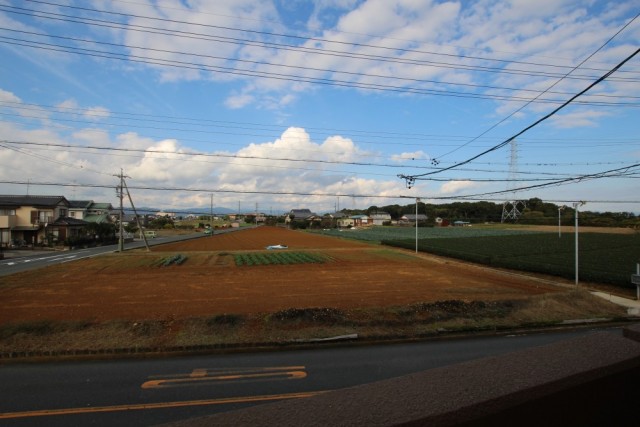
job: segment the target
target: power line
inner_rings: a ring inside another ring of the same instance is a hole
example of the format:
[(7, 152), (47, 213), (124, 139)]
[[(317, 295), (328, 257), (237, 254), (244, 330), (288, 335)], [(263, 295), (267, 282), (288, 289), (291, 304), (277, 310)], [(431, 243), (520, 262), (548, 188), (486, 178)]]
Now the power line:
[(433, 161), (437, 164), (439, 159), (453, 153), (475, 141), (479, 138), (483, 136), (521, 111), (532, 103), (545, 93), (556, 93), (551, 91), (551, 89), (567, 78), (572, 72), (576, 70), (584, 64), (598, 52), (604, 48), (608, 44), (640, 16), (638, 13), (612, 36), (593, 52), (578, 64), (570, 70), (563, 76), (537, 95), (532, 100), (528, 101), (521, 106), (474, 138), (459, 147), (444, 154)]
[[(563, 68), (573, 68), (570, 66), (566, 66), (554, 64), (499, 59), (495, 58), (437, 52), (369, 44), (365, 43), (349, 42), (312, 37), (308, 37), (289, 34), (269, 32), (216, 25), (185, 21), (126, 13), (109, 11), (103, 9), (99, 9), (70, 5), (66, 5), (36, 0), (26, 0), (33, 3), (37, 3), (59, 7), (98, 13), (103, 14), (115, 15), (128, 18), (140, 18), (152, 21), (198, 27), (217, 29), (269, 36), (325, 43), (329, 43), (348, 47), (371, 48), (389, 51), (390, 54), (397, 55), (397, 52), (408, 53), (415, 53), (456, 58), (471, 59), (475, 60), (508, 64), (518, 64), (544, 67)], [(590, 68), (582, 68), (591, 71), (606, 71), (602, 69)], [(628, 71), (630, 74), (634, 71)]]
[[(15, 32), (42, 37), (53, 38), (85, 43), (140, 50), (145, 51), (191, 56), (207, 59), (221, 60), (258, 65), (265, 65), (283, 68), (326, 73), (341, 74), (359, 78), (363, 77), (380, 78), (410, 83), (418, 83), (441, 84), (451, 86), (460, 86), (473, 88), (501, 90), (517, 92), (530, 92), (536, 95), (533, 99), (529, 100), (525, 106), (538, 100), (541, 95), (547, 93), (558, 95), (567, 95), (571, 93), (556, 91), (552, 91), (548, 89), (543, 91), (524, 88), (518, 88), (445, 81), (401, 77), (394, 75), (384, 75), (344, 71), (338, 70), (280, 64), (249, 60), (240, 58), (233, 58), (164, 49), (159, 49), (137, 46), (77, 38), (75, 37), (61, 36), (0, 27), (0, 30)], [(597, 98), (640, 99), (638, 96), (617, 95), (605, 94), (595, 94), (590, 96)], [(13, 38), (5, 38), (19, 42), (30, 43), (33, 41)], [(53, 45), (57, 47), (76, 48), (67, 46)], [(628, 105), (626, 104), (614, 104), (609, 103), (605, 105)], [(554, 84), (555, 85), (569, 74), (567, 74)], [(551, 100), (541, 100), (545, 102), (551, 102)], [(585, 62), (588, 58), (581, 63)]]
[(610, 75), (620, 68), (639, 53), (640, 53), (640, 49), (636, 49), (633, 53), (626, 58), (608, 72), (572, 97), (554, 110), (536, 121), (511, 137), (489, 149), (482, 152), (464, 161), (460, 162), (448, 167), (439, 169), (436, 171), (423, 174), (410, 176), (408, 175), (399, 175), (399, 178), (406, 180), (408, 186), (410, 187), (417, 178), (435, 174), (450, 170), (468, 163), (489, 153), (497, 150), (507, 145), (513, 140), (527, 131), (551, 117), (570, 104), (577, 98), (604, 80)]
[[(0, 42), (7, 44), (43, 50), (130, 62), (176, 68), (223, 73), (238, 76), (264, 78), (279, 80), (339, 87), (343, 87), (367, 90), (425, 95), (444, 96), (463, 98), (510, 101), (531, 101), (530, 97), (472, 93), (414, 87), (408, 87), (377, 83), (370, 83), (318, 77), (300, 76), (264, 71), (217, 66), (191, 62), (165, 59), (151, 58), (143, 56), (103, 51), (24, 40), (0, 36)], [(640, 104), (636, 103), (596, 101), (580, 101), (576, 102), (583, 105), (618, 106), (638, 107)], [(533, 101), (540, 103), (560, 104), (562, 100), (545, 98)]]
[[(328, 132), (339, 132), (342, 136), (356, 139), (359, 144), (377, 145), (412, 146), (423, 147), (425, 142), (467, 140), (467, 136), (455, 135), (420, 134), (352, 129), (337, 129), (300, 126), (309, 131), (320, 131), (322, 135), (335, 136)], [(254, 130), (272, 132), (282, 132), (278, 129), (268, 129), (271, 127), (275, 128), (280, 126), (260, 123), (245, 123), (213, 120), (199, 117), (195, 118), (120, 112), (109, 110), (108, 118), (122, 119), (130, 121), (166, 124), (181, 124), (200, 127), (213, 126), (226, 129)], [(5, 101), (0, 101), (0, 105), (5, 105), (17, 110), (44, 112), (48, 114), (65, 114), (103, 119), (103, 115), (94, 113), (91, 108), (76, 108), (28, 103)], [(566, 143), (574, 141), (594, 146), (604, 145), (608, 146), (616, 144), (628, 145), (634, 142), (640, 143), (637, 138), (546, 138), (520, 138), (519, 141), (524, 141), (530, 145), (535, 144), (559, 142)], [(280, 138), (280, 134), (268, 134), (229, 132), (193, 129), (172, 128), (151, 126), (141, 126), (137, 126), (146, 129), (249, 136), (275, 138)], [(0, 112), (0, 115), (15, 117), (41, 119), (40, 115), (13, 114)], [(55, 120), (66, 122), (96, 124), (94, 120), (63, 119), (59, 118)], [(128, 124), (100, 121), (111, 126), (128, 126)], [(381, 139), (384, 141), (373, 141), (361, 140), (363, 136), (369, 138)], [(204, 142), (211, 142), (204, 140), (185, 139), (185, 141)], [(216, 141), (217, 144), (236, 145), (232, 143)], [(415, 143), (407, 142), (398, 142), (399, 139), (416, 141)], [(591, 144), (590, 141), (601, 142), (603, 144)], [(488, 142), (498, 138), (485, 138)]]
[[(117, 22), (91, 18), (84, 18), (70, 15), (47, 12), (13, 6), (8, 6), (9, 10), (4, 9), (7, 12), (31, 16), (28, 12), (40, 18), (125, 30), (142, 32), (153, 34), (166, 35), (235, 44), (243, 44), (251, 46), (266, 47), (297, 52), (308, 53), (357, 59), (381, 61), (411, 65), (422, 65), (443, 68), (460, 69), (470, 71), (477, 71), (548, 77), (561, 77), (561, 74), (545, 72), (536, 72), (525, 70), (455, 64), (422, 60), (395, 58), (385, 56), (338, 51), (318, 48), (313, 48), (270, 42), (221, 36), (177, 30), (169, 30), (165, 28), (139, 25), (124, 24)], [(576, 76), (571, 79), (592, 79), (596, 77), (586, 75)], [(635, 79), (615, 78), (616, 81), (636, 81)], [(7, 6), (0, 6), (0, 10), (7, 8)], [(160, 18), (146, 18), (151, 20)], [(26, 12), (18, 12), (22, 9)]]

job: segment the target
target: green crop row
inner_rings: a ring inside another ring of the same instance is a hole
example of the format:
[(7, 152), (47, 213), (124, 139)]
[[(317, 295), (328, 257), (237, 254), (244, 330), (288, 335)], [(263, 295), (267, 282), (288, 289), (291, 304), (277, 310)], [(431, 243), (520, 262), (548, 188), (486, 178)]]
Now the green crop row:
[(184, 262), (186, 261), (187, 257), (182, 254), (177, 254), (175, 255), (163, 258), (160, 262), (160, 266), (166, 267), (172, 265), (180, 265)]
[[(418, 244), (420, 251), (456, 258), (497, 267), (553, 275), (571, 279), (575, 278), (575, 236), (569, 232), (560, 238), (554, 233), (528, 234), (466, 238), (434, 239), (419, 239)], [(579, 254), (579, 280), (615, 285), (623, 287), (631, 287), (630, 277), (636, 270), (636, 265), (640, 260), (640, 234), (625, 235), (597, 233), (580, 233), (578, 246)], [(415, 249), (415, 239), (383, 241), (383, 244), (410, 249)]]
[[(536, 232), (513, 229), (473, 227), (418, 227), (418, 239), (474, 238), (488, 236), (498, 236), (532, 234)], [(331, 236), (374, 242), (389, 241), (387, 240), (415, 239), (416, 231), (415, 227), (370, 227), (372, 228), (354, 229), (331, 229), (319, 231), (318, 233)]]
[(329, 259), (324, 255), (301, 252), (275, 252), (261, 253), (257, 252), (255, 253), (242, 253), (234, 255), (234, 260), (237, 266), (268, 265), (287, 265), (294, 264), (317, 263), (324, 263)]

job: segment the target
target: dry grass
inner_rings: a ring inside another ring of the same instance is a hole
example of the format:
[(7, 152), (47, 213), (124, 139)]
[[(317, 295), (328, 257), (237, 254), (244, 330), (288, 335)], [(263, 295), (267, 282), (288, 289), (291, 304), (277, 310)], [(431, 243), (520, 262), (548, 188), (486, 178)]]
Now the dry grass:
[(131, 348), (163, 348), (181, 346), (204, 346), (249, 345), (255, 343), (283, 344), (355, 333), (362, 339), (418, 338), (450, 332), (473, 332), (491, 330), (509, 330), (525, 327), (540, 327), (557, 325), (565, 320), (602, 318), (621, 319), (627, 317), (624, 309), (587, 292), (575, 291), (541, 295), (516, 300), (487, 302), (450, 300), (374, 309), (341, 310), (328, 308), (282, 310), (278, 312), (258, 315), (218, 315), (206, 318), (153, 321), (61, 322), (45, 321), (17, 324), (7, 324), (0, 327), (0, 352), (66, 352), (70, 350), (93, 350)]

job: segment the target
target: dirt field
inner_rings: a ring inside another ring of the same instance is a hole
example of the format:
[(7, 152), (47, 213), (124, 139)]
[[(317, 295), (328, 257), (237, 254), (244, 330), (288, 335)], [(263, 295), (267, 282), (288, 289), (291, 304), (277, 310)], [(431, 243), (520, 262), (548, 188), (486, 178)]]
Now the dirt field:
[[(556, 287), (520, 276), (510, 275), (454, 261), (352, 241), (269, 227), (262, 227), (156, 247), (151, 252), (133, 251), (94, 258), (0, 278), (0, 324), (36, 320), (88, 320), (103, 321), (115, 319), (137, 320), (144, 319), (173, 320), (227, 313), (265, 313), (287, 308), (328, 307), (343, 309), (391, 306), (451, 299), (484, 301), (521, 298), (531, 295), (557, 291)], [(264, 251), (267, 245), (286, 244), (290, 250), (317, 253), (330, 257), (330, 261), (322, 264), (235, 266), (233, 252)], [(164, 257), (179, 253), (187, 256), (187, 261), (179, 266), (162, 267), (157, 264)]]

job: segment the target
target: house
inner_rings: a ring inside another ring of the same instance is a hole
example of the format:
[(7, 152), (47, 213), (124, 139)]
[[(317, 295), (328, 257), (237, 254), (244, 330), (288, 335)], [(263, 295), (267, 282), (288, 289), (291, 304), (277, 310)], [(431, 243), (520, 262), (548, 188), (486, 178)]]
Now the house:
[(308, 209), (291, 209), (285, 218), (285, 224), (289, 224), (292, 222), (303, 223), (312, 222), (316, 221), (320, 223), (321, 219), (317, 214), (313, 212)]
[(389, 213), (385, 212), (372, 212), (370, 215), (371, 220), (373, 225), (385, 225), (385, 223), (390, 223), (391, 221), (391, 216)]
[(371, 218), (367, 215), (354, 215), (350, 217), (353, 221), (354, 226), (359, 227), (371, 225), (373, 225), (373, 219)]
[(51, 239), (55, 241), (60, 241), (79, 233), (82, 227), (86, 222), (82, 220), (69, 217), (70, 202), (63, 196), (0, 195), (0, 245), (4, 246), (15, 245), (33, 245)]
[(344, 216), (338, 219), (337, 220), (337, 226), (340, 228), (348, 228), (353, 227), (355, 226), (355, 222), (353, 218)]
[(160, 211), (160, 212), (155, 213), (156, 217), (166, 217), (172, 219), (172, 220), (176, 218), (176, 216), (177, 216), (175, 212), (168, 212)]
[(400, 218), (399, 223), (410, 224), (415, 224), (417, 218), (418, 223), (423, 223), (427, 221), (428, 217), (426, 214), (405, 214)]
[(109, 203), (96, 203), (91, 200), (70, 200), (69, 214), (68, 216), (72, 218), (86, 221), (92, 223), (108, 223), (113, 222), (110, 213), (113, 209), (112, 205)]

